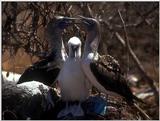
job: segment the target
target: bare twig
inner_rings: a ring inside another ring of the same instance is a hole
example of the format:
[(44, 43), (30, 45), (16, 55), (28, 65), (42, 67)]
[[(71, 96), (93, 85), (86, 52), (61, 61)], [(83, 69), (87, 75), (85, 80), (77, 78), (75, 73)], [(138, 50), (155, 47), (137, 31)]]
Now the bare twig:
[(90, 16), (90, 17), (94, 17), (93, 14), (93, 12), (90, 7), (88, 3), (87, 6), (88, 12)]
[(148, 16), (154, 11), (159, 8), (159, 5), (157, 5), (144, 14), (141, 14), (134, 5), (131, 6), (135, 9), (133, 10), (143, 19), (138, 23), (137, 23), (136, 27), (140, 25), (144, 22), (148, 25), (152, 25), (151, 24), (146, 18)]
[[(153, 91), (155, 96), (155, 99), (158, 106), (159, 103), (159, 94), (157, 90), (155, 85), (154, 84), (154, 80), (149, 77), (145, 71), (145, 70), (141, 63), (131, 48), (130, 44), (129, 43), (128, 37), (125, 25), (125, 23), (119, 10), (118, 11), (118, 12), (122, 22), (124, 28), (125, 38), (123, 42), (123, 45), (125, 48), (126, 46), (130, 54), (137, 66), (140, 71), (145, 79), (148, 81), (145, 81), (149, 84)], [(119, 39), (120, 37), (120, 36), (117, 31), (116, 36), (117, 34)], [(120, 40), (121, 43), (123, 39), (122, 40), (122, 36)], [(125, 41), (126, 44), (124, 44)]]
[(5, 119), (9, 116), (8, 115), (12, 117), (14, 121), (15, 120), (17, 119), (17, 115), (12, 111), (7, 109), (3, 111), (2, 114), (2, 119), (5, 120), (7, 120)]
[[(129, 27), (140, 27), (140, 25), (141, 25), (145, 22), (146, 24), (146, 21), (148, 26), (148, 20), (146, 20), (146, 16), (147, 17), (151, 14), (160, 7), (157, 5), (150, 10), (142, 15), (138, 12), (140, 11), (135, 11), (139, 13), (137, 13), (141, 18), (141, 20), (136, 22), (137, 23), (127, 24), (128, 23), (125, 24), (126, 28)], [(123, 26), (119, 25), (114, 25), (118, 28), (123, 28)], [(135, 6), (134, 9), (135, 10), (136, 10)], [(112, 19), (113, 19), (113, 18), (112, 17)]]

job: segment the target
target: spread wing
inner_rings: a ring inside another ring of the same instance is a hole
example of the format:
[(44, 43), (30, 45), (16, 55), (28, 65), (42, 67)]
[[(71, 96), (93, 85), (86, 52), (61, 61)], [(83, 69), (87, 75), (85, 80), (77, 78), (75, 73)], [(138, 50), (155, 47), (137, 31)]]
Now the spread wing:
[(67, 19), (60, 18), (55, 21), (50, 21), (47, 26), (46, 31), (47, 38), (49, 43), (50, 49), (51, 54), (46, 58), (32, 65), (31, 67), (27, 68), (20, 78), (18, 82), (18, 84), (21, 83), (28, 81), (38, 81), (48, 85), (49, 87), (54, 82), (59, 73), (60, 69), (61, 66), (66, 59), (67, 58), (67, 54), (65, 50), (65, 48), (63, 44), (62, 37), (62, 32), (63, 32), (60, 28), (59, 24)]
[(55, 58), (55, 53), (51, 53), (48, 57), (42, 60), (35, 63), (24, 71), (24, 72), (21, 76), (18, 82), (16, 83), (18, 84), (29, 81), (38, 81), (43, 83), (49, 86), (54, 82), (59, 73), (60, 69), (62, 63), (56, 63)]
[(98, 61), (90, 63), (90, 68), (92, 72), (96, 78), (99, 83), (107, 90), (115, 92), (119, 94), (127, 99), (127, 101), (132, 101), (134, 97), (131, 90), (128, 85), (126, 80), (121, 72), (120, 67), (118, 61), (115, 60), (112, 56), (108, 55), (104, 55), (100, 57)]

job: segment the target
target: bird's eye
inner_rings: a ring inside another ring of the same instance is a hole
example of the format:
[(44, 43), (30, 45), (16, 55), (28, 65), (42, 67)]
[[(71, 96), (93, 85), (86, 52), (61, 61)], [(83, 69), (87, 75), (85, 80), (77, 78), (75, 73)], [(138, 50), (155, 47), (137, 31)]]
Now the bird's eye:
[(94, 23), (89, 21), (84, 23), (86, 24), (88, 30), (90, 30), (94, 27)]
[(59, 27), (62, 29), (66, 28), (69, 24), (67, 21), (62, 21), (59, 23)]

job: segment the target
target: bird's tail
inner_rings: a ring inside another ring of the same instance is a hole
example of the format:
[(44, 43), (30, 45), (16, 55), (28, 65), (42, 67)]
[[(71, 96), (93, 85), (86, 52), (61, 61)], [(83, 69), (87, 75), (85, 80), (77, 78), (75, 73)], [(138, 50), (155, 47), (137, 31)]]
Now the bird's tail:
[(140, 112), (141, 116), (146, 120), (151, 120), (149, 116), (136, 104), (134, 102), (133, 104), (136, 110)]

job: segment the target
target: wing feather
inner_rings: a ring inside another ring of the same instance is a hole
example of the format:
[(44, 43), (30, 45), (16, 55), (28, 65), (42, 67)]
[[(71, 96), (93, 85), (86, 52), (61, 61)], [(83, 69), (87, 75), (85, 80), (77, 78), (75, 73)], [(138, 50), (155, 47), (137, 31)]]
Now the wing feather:
[(124, 78), (122, 73), (121, 72), (120, 67), (118, 61), (116, 61), (113, 57), (108, 55), (103, 55), (105, 56), (101, 56), (98, 61), (90, 63), (90, 67), (92, 72), (96, 78), (99, 83), (107, 90), (115, 92), (126, 98), (129, 101), (133, 101), (133, 96), (132, 92), (127, 83), (126, 79)]
[(44, 59), (39, 61), (35, 63), (31, 66), (27, 68), (21, 76), (18, 82), (16, 83), (19, 84), (24, 82), (33, 81), (33, 80), (41, 82), (49, 86), (54, 82), (58, 75), (60, 70), (61, 66), (62, 63), (56, 63), (55, 59), (53, 54), (55, 54), (55, 53), (51, 53), (49, 56)]
[(87, 80), (85, 81), (89, 81), (91, 85), (95, 87), (100, 91), (105, 94), (116, 96), (120, 94), (115, 93), (105, 89), (104, 84), (103, 86), (100, 82), (99, 84), (99, 80), (97, 80), (96, 76), (94, 74), (91, 70), (90, 65), (91, 64), (87, 62), (89, 61), (84, 61), (86, 60), (82, 61), (82, 69), (85, 75)]

